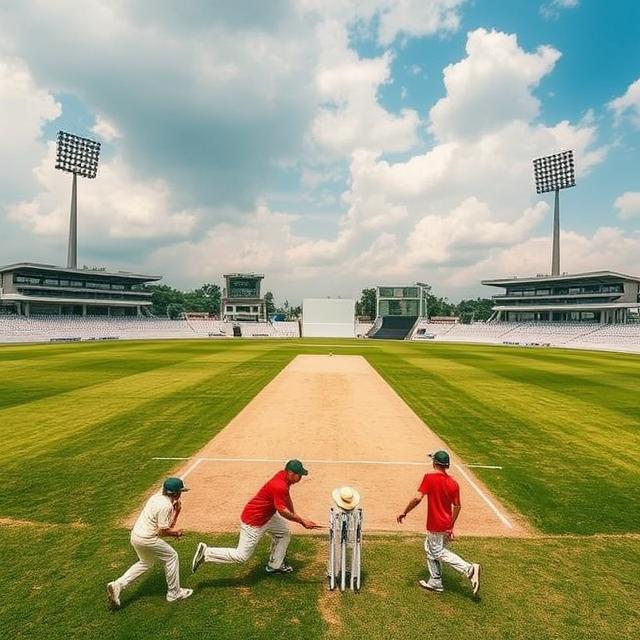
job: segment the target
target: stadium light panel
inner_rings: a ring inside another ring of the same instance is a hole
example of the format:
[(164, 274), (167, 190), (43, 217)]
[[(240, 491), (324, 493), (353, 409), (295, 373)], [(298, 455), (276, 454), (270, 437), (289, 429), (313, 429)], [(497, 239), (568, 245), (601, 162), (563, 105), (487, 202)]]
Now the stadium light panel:
[(552, 155), (543, 157), (533, 160), (536, 189), (538, 194), (554, 191), (575, 186), (575, 169), (572, 149)]
[(96, 178), (100, 151), (100, 143), (87, 138), (80, 137), (63, 131), (59, 131), (57, 139), (57, 154), (55, 168), (83, 177), (90, 178)]

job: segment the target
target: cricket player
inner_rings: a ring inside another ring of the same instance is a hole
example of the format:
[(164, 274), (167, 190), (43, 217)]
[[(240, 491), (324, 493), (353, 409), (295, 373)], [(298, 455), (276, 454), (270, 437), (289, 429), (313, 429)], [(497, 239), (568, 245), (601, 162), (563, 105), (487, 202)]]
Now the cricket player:
[(461, 509), (459, 486), (456, 480), (447, 473), (450, 463), (449, 453), (441, 450), (429, 455), (432, 460), (434, 472), (425, 474), (416, 495), (409, 503), (403, 512), (397, 516), (397, 522), (401, 524), (408, 513), (420, 504), (426, 494), (428, 498), (425, 548), (430, 576), (428, 581), (420, 580), (419, 585), (423, 588), (440, 594), (444, 591), (442, 579), (442, 563), (447, 563), (470, 580), (474, 596), (479, 593), (480, 583), (480, 565), (476, 563), (469, 563), (454, 553), (447, 549), (448, 542), (453, 539), (453, 529)]
[(107, 585), (108, 600), (113, 607), (120, 607), (120, 592), (155, 564), (156, 560), (163, 562), (168, 590), (166, 597), (167, 601), (172, 602), (185, 599), (192, 595), (193, 590), (179, 587), (179, 561), (177, 552), (161, 538), (170, 537), (178, 539), (182, 536), (182, 530), (174, 528), (181, 509), (181, 493), (188, 490), (181, 478), (171, 477), (163, 482), (162, 491), (148, 499), (132, 530), (130, 539), (139, 561), (130, 567), (121, 577)]
[(243, 563), (251, 557), (259, 541), (265, 533), (269, 533), (272, 538), (270, 558), (264, 570), (269, 574), (293, 572), (293, 568), (284, 561), (291, 535), (286, 521), (297, 522), (307, 529), (315, 529), (320, 527), (314, 522), (302, 517), (295, 512), (289, 492), (291, 486), (297, 483), (308, 473), (300, 460), (292, 459), (287, 462), (284, 469), (277, 472), (246, 505), (241, 515), (241, 523), (239, 540), (236, 548), (221, 548), (209, 547), (203, 542), (198, 543), (192, 562), (192, 572), (196, 572), (203, 562), (224, 563)]

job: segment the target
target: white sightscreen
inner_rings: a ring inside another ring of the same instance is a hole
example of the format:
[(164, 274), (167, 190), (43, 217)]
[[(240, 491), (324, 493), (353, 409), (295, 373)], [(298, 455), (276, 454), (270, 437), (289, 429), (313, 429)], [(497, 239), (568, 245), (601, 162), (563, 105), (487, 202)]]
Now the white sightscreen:
[(303, 299), (303, 308), (302, 337), (355, 337), (355, 301), (351, 299), (326, 299)]

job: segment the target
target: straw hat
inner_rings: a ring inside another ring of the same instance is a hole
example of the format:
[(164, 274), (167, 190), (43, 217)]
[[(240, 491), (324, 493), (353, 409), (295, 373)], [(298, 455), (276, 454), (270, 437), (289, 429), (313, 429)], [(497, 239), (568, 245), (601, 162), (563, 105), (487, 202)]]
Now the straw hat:
[(360, 501), (360, 496), (358, 491), (348, 486), (340, 487), (333, 490), (332, 495), (333, 500), (338, 507), (345, 510), (352, 510), (357, 507)]

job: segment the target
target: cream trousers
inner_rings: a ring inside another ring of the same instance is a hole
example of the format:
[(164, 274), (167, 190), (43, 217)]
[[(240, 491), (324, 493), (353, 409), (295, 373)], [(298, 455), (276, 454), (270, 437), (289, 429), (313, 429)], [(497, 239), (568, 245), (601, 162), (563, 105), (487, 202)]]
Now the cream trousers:
[(458, 572), (468, 577), (472, 570), (472, 565), (457, 555), (446, 548), (449, 538), (448, 534), (444, 533), (436, 533), (428, 532), (426, 537), (424, 546), (426, 553), (431, 585), (438, 588), (442, 588), (442, 563), (448, 564)]
[(223, 563), (243, 563), (250, 558), (263, 535), (268, 532), (272, 539), (270, 556), (268, 564), (273, 569), (278, 569), (282, 566), (291, 536), (286, 520), (276, 512), (264, 526), (257, 527), (241, 523), (240, 534), (237, 548), (207, 547), (204, 556), (206, 562)]
[(117, 581), (123, 589), (153, 566), (158, 559), (164, 566), (167, 585), (167, 600), (174, 600), (180, 592), (179, 575), (179, 562), (177, 552), (166, 542), (159, 537), (151, 538), (141, 538), (132, 533), (130, 539), (132, 545), (138, 556), (139, 561), (130, 567)]

